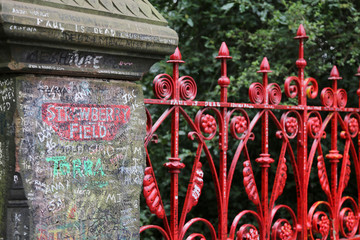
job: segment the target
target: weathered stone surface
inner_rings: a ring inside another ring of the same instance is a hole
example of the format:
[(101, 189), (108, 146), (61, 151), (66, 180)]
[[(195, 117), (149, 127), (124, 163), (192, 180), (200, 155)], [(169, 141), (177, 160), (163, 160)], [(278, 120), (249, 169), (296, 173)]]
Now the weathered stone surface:
[(178, 42), (177, 34), (167, 26), (166, 22), (148, 1), (138, 0), (109, 0), (75, 1), (71, 0), (63, 1), (58, 0), (42, 1), (18, 1), (0, 0), (0, 23), (1, 37), (0, 46), (2, 50), (0, 54), (0, 70), (7, 71), (44, 73), (50, 71), (54, 74), (62, 75), (75, 74), (81, 76), (92, 76), (118, 79), (139, 80), (151, 65), (168, 54), (172, 53)]
[(15, 120), (15, 140), (17, 152), (17, 159), (30, 211), (29, 239), (139, 239), (139, 200), (145, 162), (143, 143), (145, 132), (145, 116), (141, 86), (130, 82), (104, 81), (94, 79), (24, 75), (15, 77), (10, 81), (17, 95)]
[(30, 221), (29, 216), (30, 216), (29, 212), (29, 208), (25, 194), (22, 179), (20, 174), (17, 171), (13, 176), (12, 186), (9, 191), (7, 213), (7, 217), (6, 221), (7, 225), (6, 238), (7, 239), (25, 240), (30, 238), (29, 231)]
[(15, 163), (15, 155), (14, 132), (13, 115), (15, 111), (15, 83), (12, 76), (0, 76), (0, 90), (1, 94), (0, 101), (0, 239), (5, 236), (6, 211), (7, 203), (9, 195), (9, 189), (10, 189), (14, 173)]

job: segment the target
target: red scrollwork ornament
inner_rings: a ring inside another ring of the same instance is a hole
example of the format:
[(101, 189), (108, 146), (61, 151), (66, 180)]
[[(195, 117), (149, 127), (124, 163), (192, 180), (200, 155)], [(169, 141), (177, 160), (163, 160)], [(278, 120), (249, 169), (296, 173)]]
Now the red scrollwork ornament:
[(330, 228), (330, 221), (327, 215), (322, 215), (324, 216), (321, 216), (319, 223), (318, 221), (319, 229), (319, 233), (323, 236), (327, 236), (329, 234)]
[(244, 166), (243, 170), (243, 174), (244, 178), (243, 181), (245, 188), (247, 194), (249, 198), (255, 205), (259, 205), (260, 202), (259, 197), (258, 191), (256, 185), (254, 176), (251, 165), (249, 160), (245, 160), (243, 164)]
[(279, 236), (280, 234), (280, 239), (283, 240), (290, 240), (292, 236), (293, 233), (291, 225), (287, 223), (284, 223), (283, 227), (282, 225), (280, 231), (280, 232)]
[(148, 166), (145, 170), (145, 174), (143, 182), (143, 193), (147, 204), (151, 213), (155, 214), (162, 220), (165, 216), (165, 211), (163, 207), (161, 202), (161, 198), (158, 190), (154, 181), (153, 172), (152, 168)]
[(198, 162), (196, 168), (194, 176), (191, 182), (192, 182), (191, 193), (188, 210), (188, 212), (190, 211), (192, 207), (196, 206), (199, 200), (201, 193), (203, 185), (203, 178), (204, 174), (201, 168), (202, 168), (202, 166), (201, 162)]
[(206, 114), (201, 117), (201, 130), (205, 133), (210, 135), (215, 133), (217, 128), (217, 126), (216, 121), (214, 117), (208, 114)]
[(330, 188), (328, 178), (326, 171), (325, 162), (324, 163), (324, 158), (321, 154), (317, 159), (318, 161), (317, 165), (318, 171), (318, 175), (320, 182), (321, 187), (322, 189), (329, 198), (330, 198)]
[(243, 226), (242, 226), (238, 232), (237, 231), (237, 236), (236, 240), (258, 240), (260, 239), (260, 235), (258, 231), (253, 225), (247, 224)]
[(287, 118), (287, 119), (285, 123), (286, 131), (292, 135), (297, 133), (298, 131), (298, 123), (296, 118), (294, 117), (291, 117)]
[(243, 133), (247, 130), (248, 126), (248, 124), (246, 118), (243, 116), (237, 116), (233, 118), (232, 123), (233, 125), (234, 123), (234, 128), (236, 133), (238, 134), (242, 134)]
[(249, 97), (251, 102), (257, 104), (262, 104), (264, 100), (265, 96), (265, 91), (263, 85), (260, 83), (255, 82), (257, 83), (252, 83), (249, 88)]
[(308, 126), (309, 132), (308, 130), (309, 135), (313, 138), (318, 137), (320, 132), (322, 123), (320, 117), (318, 116), (314, 117), (310, 117), (308, 120)]

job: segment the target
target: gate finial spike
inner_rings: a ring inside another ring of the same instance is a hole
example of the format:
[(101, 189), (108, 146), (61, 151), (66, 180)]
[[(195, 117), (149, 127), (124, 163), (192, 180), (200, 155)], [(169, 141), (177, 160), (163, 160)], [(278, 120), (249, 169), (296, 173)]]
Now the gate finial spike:
[(360, 77), (360, 64), (357, 71), (358, 72), (354, 75)]
[(178, 47), (174, 50), (176, 51), (170, 56), (170, 60), (166, 61), (169, 63), (183, 63), (185, 62), (181, 60), (182, 58), (181, 53)]
[(266, 57), (264, 57), (260, 66), (260, 70), (256, 72), (260, 73), (271, 72), (273, 72), (270, 70), (270, 66), (268, 61)]
[(330, 76), (328, 79), (331, 80), (336, 80), (341, 79), (343, 78), (339, 76), (339, 73), (337, 67), (334, 65), (331, 71)]
[(178, 47), (175, 49), (175, 51), (170, 57), (171, 60), (181, 60), (182, 56), (181, 57), (181, 53)]
[(307, 39), (308, 37), (306, 34), (305, 30), (302, 24), (301, 23), (297, 31), (296, 37), (293, 38), (297, 39)]
[(227, 46), (225, 42), (222, 42), (221, 46), (219, 50), (218, 56), (215, 58), (220, 59), (229, 59), (233, 58), (229, 55), (229, 51)]

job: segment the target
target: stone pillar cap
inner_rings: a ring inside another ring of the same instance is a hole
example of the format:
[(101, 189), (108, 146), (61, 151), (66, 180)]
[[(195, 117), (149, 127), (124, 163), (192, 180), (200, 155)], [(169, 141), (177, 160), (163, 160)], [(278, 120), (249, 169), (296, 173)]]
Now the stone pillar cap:
[(1, 33), (0, 50), (0, 68), (2, 72), (24, 72), (48, 74), (110, 78), (117, 79), (139, 80), (152, 64), (173, 52), (178, 43), (178, 38), (176, 32), (169, 28), (166, 21), (152, 5), (146, 0), (49, 0), (45, 1), (39, 0), (28, 0), (18, 1), (0, 0), (1, 7), (0, 12), (0, 29)]

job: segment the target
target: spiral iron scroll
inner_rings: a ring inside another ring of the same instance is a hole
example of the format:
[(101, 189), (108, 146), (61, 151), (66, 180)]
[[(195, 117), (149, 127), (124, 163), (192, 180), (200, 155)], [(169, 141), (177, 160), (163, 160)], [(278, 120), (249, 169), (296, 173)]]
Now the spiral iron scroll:
[[(300, 86), (301, 86), (299, 78), (295, 76), (292, 76), (285, 79), (284, 88), (286, 96), (290, 98), (294, 98), (299, 95)], [(305, 79), (305, 88), (304, 90), (308, 98), (312, 99), (316, 98), (316, 97), (318, 93), (318, 85), (316, 79), (310, 77), (310, 78)]]
[[(340, 231), (343, 236), (349, 238), (355, 236), (359, 226), (359, 215), (360, 213), (356, 202), (353, 198), (349, 197), (344, 197), (341, 199), (340, 210), (341, 208), (340, 215)], [(350, 204), (351, 208), (350, 207), (346, 207), (342, 208), (347, 202)]]
[(261, 104), (264, 102), (265, 94), (265, 90), (262, 84), (257, 82), (256, 83), (252, 83), (249, 88), (249, 97), (251, 102), (257, 104)]
[[(320, 113), (318, 112), (313, 111), (308, 114), (307, 126), (308, 130), (308, 135), (312, 138), (325, 137), (325, 132), (321, 132), (322, 123), (322, 119)], [(313, 115), (315, 116), (312, 116)]]
[(310, 233), (309, 233), (312, 239), (316, 239), (315, 238), (314, 234), (319, 234), (321, 235), (321, 239), (323, 240), (327, 239), (328, 234), (329, 236), (331, 225), (330, 220), (334, 218), (334, 217), (330, 215), (330, 219), (326, 212), (322, 211), (317, 211), (318, 206), (324, 206), (328, 212), (328, 213), (332, 213), (330, 204), (329, 203), (322, 201), (318, 201), (312, 205), (308, 214), (308, 221), (311, 225), (310, 229)]
[(296, 238), (297, 231), (296, 227), (297, 225), (297, 219), (295, 214), (291, 208), (285, 205), (277, 205), (273, 210), (271, 216), (272, 221), (273, 221), (275, 217), (280, 210), (284, 211), (289, 214), (290, 214), (291, 219), (292, 223), (292, 225), (289, 220), (282, 218), (276, 220), (271, 229), (271, 239), (282, 240), (295, 240)]
[(197, 86), (193, 78), (189, 76), (184, 76), (179, 79), (180, 98), (186, 101), (190, 101), (195, 99), (197, 92)]
[(264, 87), (261, 83), (255, 82), (257, 83), (252, 83), (249, 88), (249, 97), (251, 102), (257, 104), (263, 104), (265, 99), (266, 94), (266, 92), (268, 96), (268, 100), (269, 104), (276, 105), (280, 103), (281, 101), (281, 97), (282, 95), (280, 86), (278, 84), (274, 83), (269, 84), (265, 90)]
[(279, 85), (275, 83), (272, 83), (267, 86), (268, 96), (268, 100), (270, 104), (275, 105), (279, 104), (281, 101), (281, 95), (282, 97), (281, 89)]
[(156, 76), (153, 81), (153, 89), (154, 93), (157, 98), (166, 100), (170, 98), (172, 95), (174, 90), (174, 86), (172, 77), (170, 75), (166, 74), (160, 74)]
[[(336, 93), (337, 94), (335, 94), (333, 89), (328, 87), (326, 88), (324, 88), (321, 92), (320, 99), (321, 97), (321, 103), (326, 107), (338, 107), (342, 108), (346, 106), (347, 102), (347, 92), (343, 89), (338, 89)], [(334, 105), (335, 101), (335, 99), (337, 104)]]

